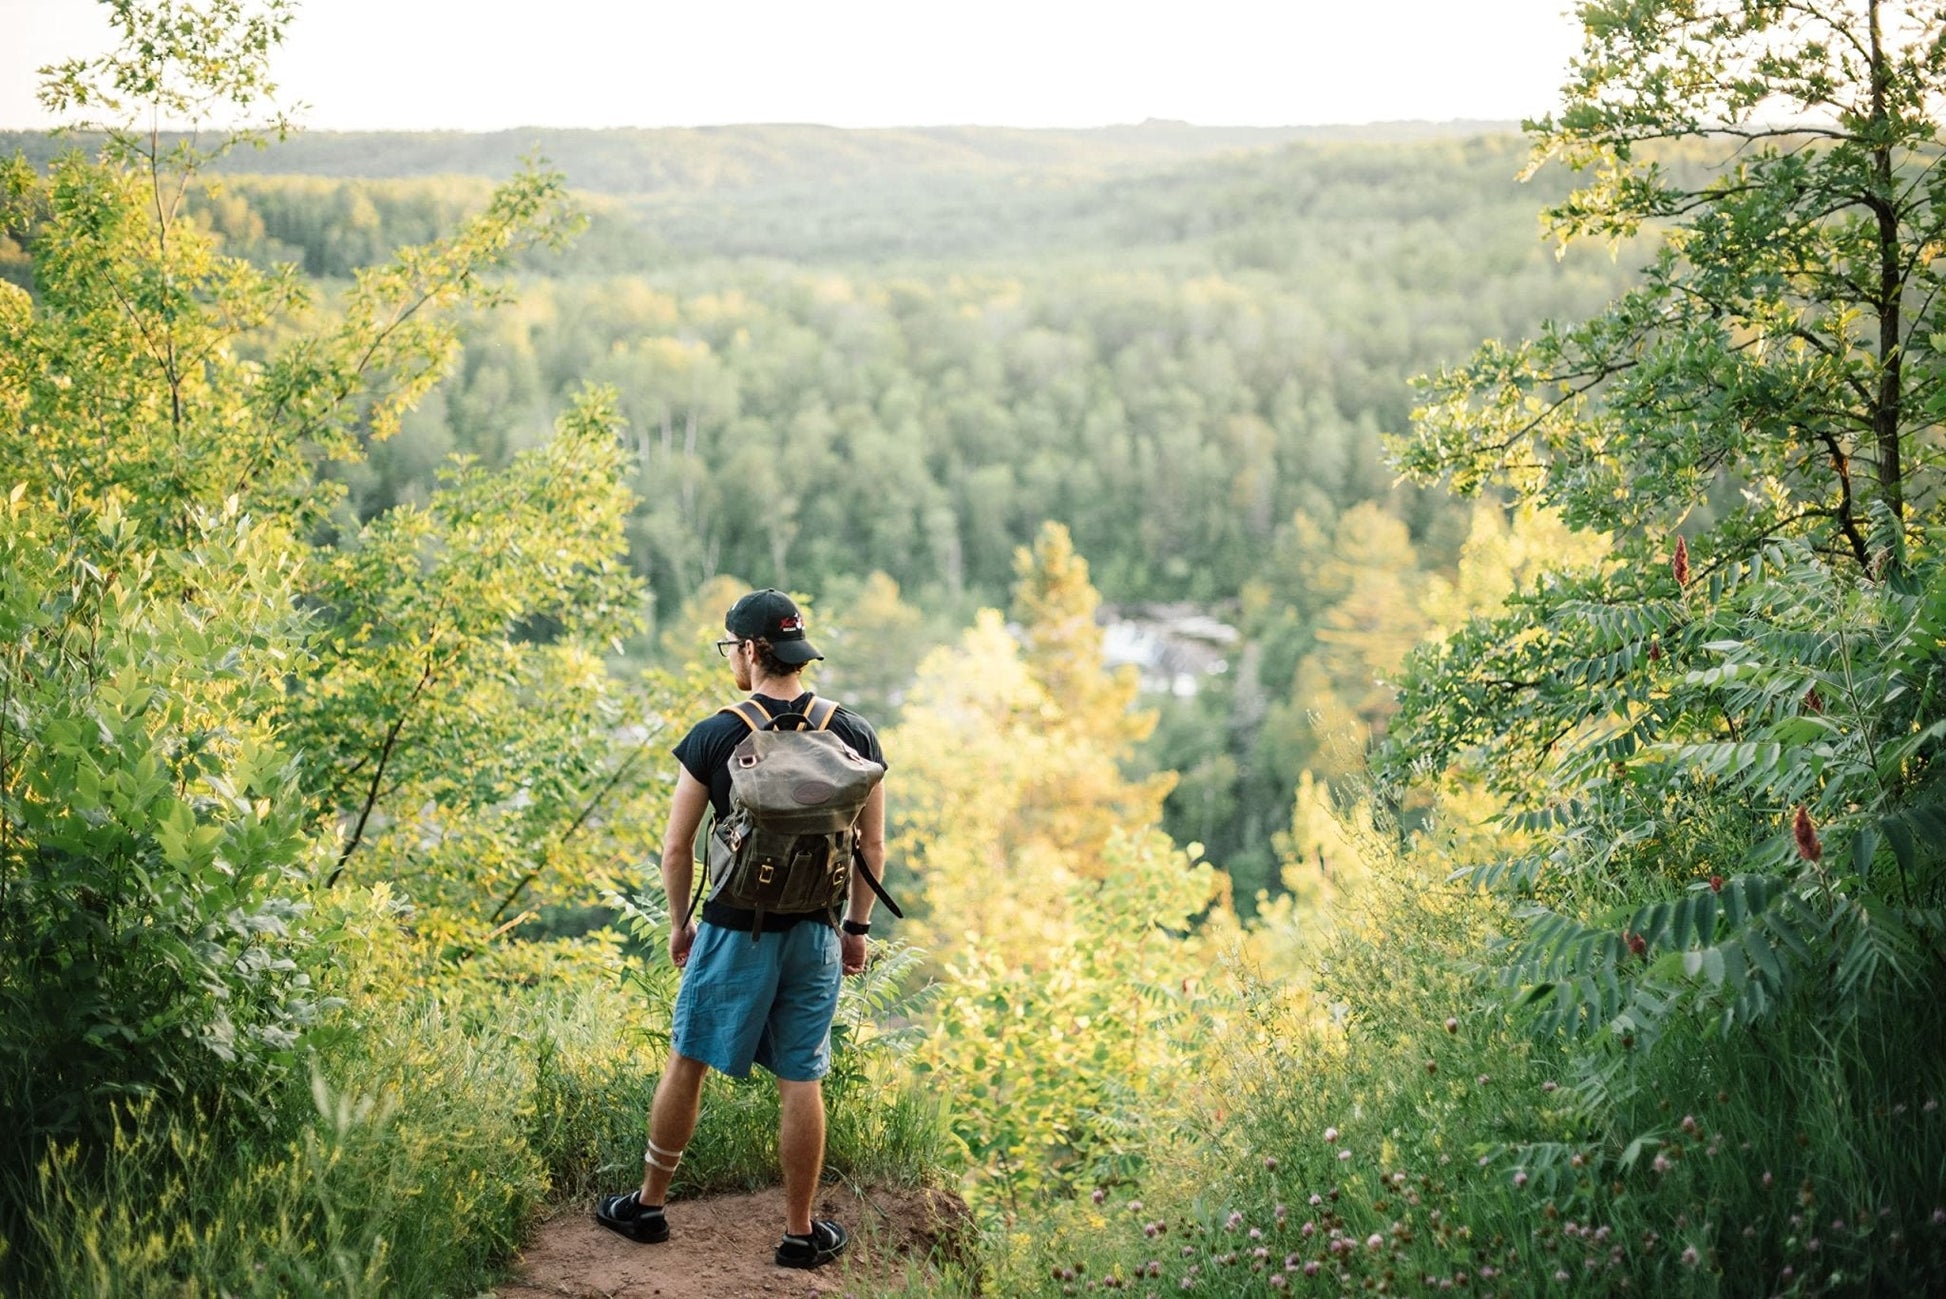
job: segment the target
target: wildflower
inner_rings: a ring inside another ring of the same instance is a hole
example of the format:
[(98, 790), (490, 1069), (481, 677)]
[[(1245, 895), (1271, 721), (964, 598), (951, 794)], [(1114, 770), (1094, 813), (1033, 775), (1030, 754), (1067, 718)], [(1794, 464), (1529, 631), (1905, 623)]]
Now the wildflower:
[(1194, 1279), (1186, 1275), (1180, 1279), (1179, 1289), (1187, 1291), (1194, 1288)]
[(1335, 1144), (1339, 1137), (1339, 1131), (1334, 1127), (1327, 1127), (1322, 1135), (1327, 1144)]
[(1580, 1152), (1576, 1152), (1570, 1159), (1571, 1166), (1578, 1169), (1586, 1165), (1586, 1156)]
[(1139, 1213), (1143, 1207), (1142, 1201), (1138, 1200), (1131, 1200), (1127, 1206), (1127, 1210), (1132, 1213)]
[(1512, 1177), (1513, 1184), (1516, 1189), (1524, 1188), (1529, 1180), (1525, 1171), (1516, 1171)]
[(1459, 1024), (1458, 1020), (1454, 1017), (1448, 1017), (1445, 1022), (1446, 1031), (1450, 1034), (1456, 1034)]
[(1773, 1176), (1771, 1172), (1765, 1171), (1762, 1175), (1760, 1181), (1761, 1186), (1765, 1189), (1769, 1189), (1773, 1183)]
[(1557, 1269), (1553, 1275), (1553, 1279), (1558, 1283), (1563, 1283), (1570, 1280), (1570, 1274), (1563, 1269)]
[(1720, 875), (1714, 874), (1709, 877), (1709, 885), (1712, 892), (1720, 894), (1724, 883), (1724, 878)]
[(1350, 1160), (1352, 1156), (1348, 1149), (1340, 1149), (1337, 1156), (1341, 1162)]
[(1276, 1224), (1281, 1225), (1285, 1222), (1288, 1212), (1286, 1206), (1281, 1203), (1274, 1205), (1273, 1214)]
[(1262, 1161), (1263, 1167), (1268, 1171), (1275, 1171), (1278, 1166), (1278, 1160), (1273, 1156), (1265, 1156)]
[(1623, 935), (1625, 943), (1632, 954), (1640, 956), (1646, 952), (1646, 939), (1640, 934), (1625, 930)]
[(1232, 1211), (1226, 1220), (1225, 1226), (1226, 1230), (1234, 1231), (1243, 1223), (1243, 1216), (1240, 1211)]
[(1696, 1120), (1693, 1115), (1685, 1115), (1681, 1121), (1680, 1126), (1684, 1132), (1691, 1135), (1695, 1135), (1698, 1130), (1698, 1125)]
[(1658, 1153), (1652, 1162), (1652, 1170), (1659, 1174), (1666, 1173), (1671, 1169), (1672, 1165), (1665, 1155)]
[(1690, 577), (1690, 565), (1685, 539), (1678, 536), (1674, 553), (1672, 557), (1672, 573), (1679, 587), (1687, 585)]
[(1437, 1070), (1437, 1066), (1435, 1061), (1431, 1059), (1424, 1060), (1424, 1068), (1428, 1074), (1434, 1074)]
[(1382, 1248), (1384, 1244), (1383, 1237), (1377, 1233), (1373, 1233), (1367, 1239), (1365, 1243), (1366, 1248), (1371, 1251), (1376, 1251)]
[(1793, 824), (1793, 834), (1799, 855), (1805, 860), (1815, 864), (1821, 860), (1822, 847), (1806, 808), (1801, 804), (1796, 811)]
[(1935, 1208), (1931, 1216), (1931, 1221), (1934, 1226), (1946, 1225), (1946, 1208)]
[(1652, 662), (1659, 662), (1663, 656), (1663, 652), (1660, 645), (1659, 640), (1652, 640), (1649, 645), (1647, 652), (1647, 658)]
[(1558, 1089), (1558, 1084), (1552, 1079), (1544, 1081), (1541, 1085), (1541, 1090), (1545, 1093), (1552, 1093)]
[(1272, 1273), (1268, 1283), (1273, 1289), (1281, 1290), (1285, 1289), (1288, 1283), (1283, 1273)]
[(1252, 1226), (1248, 1233), (1249, 1238), (1253, 1240), (1261, 1240), (1263, 1236), (1261, 1229)]
[(1822, 714), (1825, 708), (1823, 698), (1814, 685), (1807, 689), (1803, 698), (1803, 702), (1806, 709), (1813, 713)]
[(1316, 1228), (1315, 1222), (1306, 1220), (1301, 1229), (1301, 1235), (1307, 1238), (1315, 1234)]
[(1696, 1266), (1700, 1261), (1700, 1255), (1694, 1246), (1686, 1247), (1680, 1256), (1682, 1264), (1692, 1267)]
[(1158, 1224), (1153, 1221), (1144, 1225), (1143, 1229), (1145, 1237), (1152, 1239), (1159, 1234), (1160, 1228)]
[(1922, 1112), (1929, 1114), (1936, 1112), (1939, 1107), (1939, 1103), (1937, 1099), (1929, 1098), (1922, 1106)]
[(1309, 1198), (1308, 1202), (1312, 1207), (1316, 1207), (1322, 1204), (1322, 1198), (1319, 1194), (1313, 1193)]
[(1315, 1276), (1319, 1270), (1321, 1264), (1316, 1260), (1309, 1260), (1304, 1263), (1303, 1270), (1304, 1274), (1308, 1277)]
[(1099, 1205), (1103, 1203), (1105, 1199), (1105, 1192), (1102, 1188), (1096, 1187), (1091, 1194), (1091, 1199), (1094, 1204)]

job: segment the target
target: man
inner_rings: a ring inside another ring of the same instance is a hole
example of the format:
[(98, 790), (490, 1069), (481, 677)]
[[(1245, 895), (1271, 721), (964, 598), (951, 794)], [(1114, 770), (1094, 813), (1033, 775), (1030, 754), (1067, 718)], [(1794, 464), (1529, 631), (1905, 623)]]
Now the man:
[[(723, 819), (730, 814), (730, 758), (750, 729), (745, 720), (726, 710), (698, 723), (672, 751), (680, 766), (660, 868), (672, 920), (670, 958), (684, 973), (673, 1016), (672, 1052), (654, 1095), (641, 1189), (603, 1197), (595, 1212), (599, 1223), (640, 1242), (666, 1241), (665, 1195), (698, 1120), (703, 1082), (709, 1067), (741, 1079), (754, 1061), (776, 1076), (780, 1098), (779, 1156), (783, 1171), (787, 1221), (774, 1260), (783, 1267), (815, 1268), (840, 1255), (849, 1243), (843, 1226), (811, 1217), (822, 1164), (826, 1124), (820, 1080), (829, 1069), (829, 1036), (841, 974), (858, 974), (865, 966), (874, 893), (857, 871), (852, 874), (840, 933), (831, 927), (829, 913), (769, 914), (757, 915), (713, 899), (703, 904), (700, 924), (687, 923), (694, 877), (695, 841), (706, 807)], [(771, 716), (803, 711), (813, 699), (800, 680), (805, 664), (821, 658), (806, 637), (805, 620), (790, 597), (768, 588), (744, 596), (728, 611), (718, 651), (730, 660), (735, 681)], [(884, 784), (874, 787), (856, 828), (865, 866), (881, 878), (884, 866)], [(866, 720), (840, 707), (827, 726), (859, 754), (884, 765), (879, 739)]]

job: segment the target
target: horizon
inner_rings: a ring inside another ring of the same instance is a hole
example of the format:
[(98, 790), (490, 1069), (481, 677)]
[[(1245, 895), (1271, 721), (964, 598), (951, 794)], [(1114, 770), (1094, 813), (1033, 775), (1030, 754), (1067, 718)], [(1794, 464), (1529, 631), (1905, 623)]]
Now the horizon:
[[(1265, 6), (1246, 0), (1213, 0), (1189, 23), (1173, 5), (995, 0), (973, 16), (942, 8), (919, 10), (888, 0), (836, 0), (813, 15), (779, 0), (756, 0), (740, 9), (651, 12), (611, 0), (555, 0), (546, 26), (535, 26), (529, 6), (486, 0), (456, 24), (448, 8), (421, 0), (334, 0), (299, 9), (270, 65), (279, 103), (306, 132), (490, 133), (523, 130), (698, 130), (734, 126), (796, 126), (895, 131), (977, 127), (1042, 131), (1109, 130), (1163, 121), (1211, 129), (1277, 130), (1466, 122), (1515, 123), (1550, 111), (1580, 31), (1559, 0), (1497, 0), (1458, 7), (1439, 0), (1373, 0), (1353, 16), (1319, 0)], [(0, 0), (0, 24), (15, 38), (0, 53), (0, 131), (44, 131), (62, 126), (36, 102), (41, 68), (67, 59), (96, 57), (113, 46), (105, 9), (86, 0)]]
[[(1447, 118), (1396, 118), (1349, 122), (1298, 122), (1267, 124), (1149, 119), (1137, 122), (1108, 122), (1091, 125), (1019, 126), (1001, 123), (966, 121), (854, 126), (804, 120), (717, 122), (671, 125), (580, 126), (529, 122), (490, 127), (324, 127), (297, 123), (291, 136), (412, 135), (488, 136), (533, 131), (591, 134), (796, 129), (857, 133), (880, 133), (964, 131), (1065, 134), (1166, 129), (1215, 132), (1258, 132), (1262, 133), (1315, 132), (1345, 133), (1394, 128), (1456, 128), (1519, 133), (1520, 120), (1458, 116)], [(0, 135), (53, 135), (66, 132), (84, 136), (95, 133), (64, 126), (0, 126)], [(161, 134), (168, 137), (182, 133), (181, 128), (163, 128)]]

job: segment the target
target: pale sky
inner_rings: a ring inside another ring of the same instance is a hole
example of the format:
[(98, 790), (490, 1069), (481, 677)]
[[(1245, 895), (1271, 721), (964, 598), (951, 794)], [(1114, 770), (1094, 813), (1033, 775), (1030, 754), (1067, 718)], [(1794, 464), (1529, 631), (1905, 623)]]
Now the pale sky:
[[(633, 0), (471, 0), (305, 0), (273, 67), (282, 100), (306, 104), (299, 122), (314, 129), (496, 129), (519, 126), (683, 126), (754, 122), (812, 122), (836, 126), (979, 125), (1082, 127), (1169, 117), (1206, 125), (1300, 125), (1418, 119), (1516, 119), (1549, 111), (1578, 38), (1564, 0), (982, 0)], [(96, 0), (0, 0), (0, 129), (53, 126), (35, 100), (38, 66), (106, 50), (110, 35)]]

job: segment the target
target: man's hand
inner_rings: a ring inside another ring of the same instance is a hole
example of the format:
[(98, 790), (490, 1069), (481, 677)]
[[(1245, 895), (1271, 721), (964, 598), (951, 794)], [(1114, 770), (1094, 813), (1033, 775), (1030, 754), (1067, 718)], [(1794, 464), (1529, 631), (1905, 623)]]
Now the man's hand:
[(672, 928), (669, 944), (669, 951), (672, 962), (679, 969), (685, 967), (697, 932), (694, 921)]
[(864, 935), (841, 934), (842, 972), (847, 975), (856, 975), (863, 971), (867, 963), (867, 940)]

